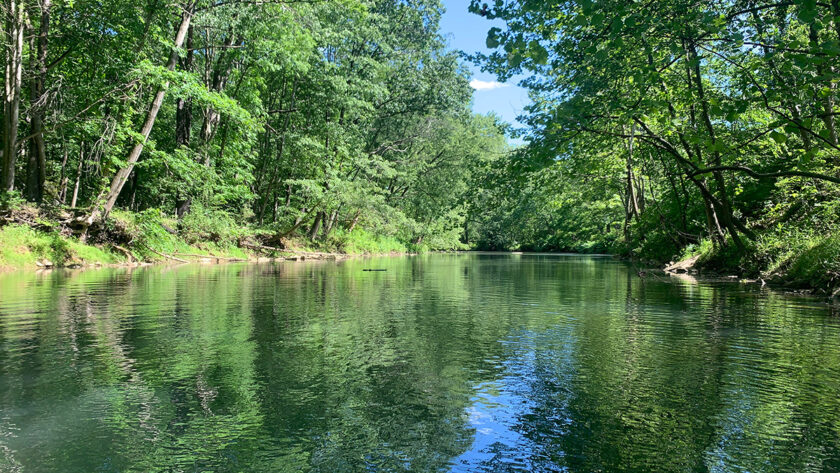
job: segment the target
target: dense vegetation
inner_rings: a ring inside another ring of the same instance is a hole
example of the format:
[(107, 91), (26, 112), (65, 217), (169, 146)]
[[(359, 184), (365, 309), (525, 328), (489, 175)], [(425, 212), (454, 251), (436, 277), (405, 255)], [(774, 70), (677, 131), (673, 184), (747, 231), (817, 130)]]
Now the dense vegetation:
[(2, 172), (0, 176), (5, 207), (20, 206), (24, 199), (41, 205), (42, 220), (65, 220), (58, 230), (84, 237), (112, 227), (111, 220), (146, 231), (172, 230), (184, 241), (233, 244), (244, 236), (262, 236), (279, 246), (285, 238), (306, 238), (341, 249), (368, 251), (414, 248), (444, 249), (464, 246), (459, 239), (467, 217), (466, 195), (479, 171), (504, 153), (506, 145), (502, 125), (494, 118), (472, 114), (469, 77), (457, 52), (449, 50), (437, 29), (443, 6), (436, 0), (257, 1), (181, 0), (4, 0), (6, 58)]
[(838, 284), (840, 272), (840, 148), (838, 141), (838, 82), (840, 78), (840, 2), (807, 0), (651, 0), (635, 2), (620, 0), (510, 0), (484, 4), (474, 0), (470, 8), (477, 14), (504, 21), (507, 27), (490, 29), (486, 45), (497, 52), (475, 58), (505, 79), (523, 73), (534, 102), (526, 115), (528, 148), (516, 153), (494, 177), (507, 185), (494, 187), (483, 214), (486, 225), (495, 227), (485, 235), (489, 246), (613, 251), (661, 261), (702, 251), (706, 263), (753, 273), (787, 272), (802, 281), (818, 285)]
[(485, 39), (492, 55), (477, 54), (471, 59), (504, 80), (522, 77), (534, 101), (523, 117), (525, 147), (507, 148), (502, 122), (471, 113), (468, 74), (457, 52), (448, 50), (438, 30), (443, 7), (437, 0), (349, 0), (322, 2), (258, 0), (102, 1), (88, 0), (4, 0), (5, 82), (2, 177), (3, 205), (13, 207), (26, 199), (46, 209), (72, 209), (60, 230), (86, 236), (91, 228), (138, 227), (130, 241), (164, 229), (186, 243), (232, 245), (246, 237), (274, 245), (295, 237), (331, 249), (350, 251), (463, 248), (604, 251), (661, 262), (699, 254), (704, 265), (755, 275), (787, 274), (813, 285), (836, 286), (840, 275), (840, 146), (837, 129), (840, 40), (839, 0), (647, 0), (471, 1), (470, 10), (495, 22)]

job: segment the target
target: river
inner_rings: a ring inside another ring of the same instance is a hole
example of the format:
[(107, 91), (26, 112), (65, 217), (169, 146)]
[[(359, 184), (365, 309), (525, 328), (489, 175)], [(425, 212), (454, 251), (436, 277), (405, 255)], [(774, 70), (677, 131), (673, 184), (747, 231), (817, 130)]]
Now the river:
[(818, 300), (735, 283), (694, 283), (654, 274), (640, 275), (632, 265), (606, 257), (512, 254), (435, 255), (357, 259), (336, 262), (164, 266), (0, 275), (0, 472), (556, 472), (785, 472), (840, 471), (840, 316)]

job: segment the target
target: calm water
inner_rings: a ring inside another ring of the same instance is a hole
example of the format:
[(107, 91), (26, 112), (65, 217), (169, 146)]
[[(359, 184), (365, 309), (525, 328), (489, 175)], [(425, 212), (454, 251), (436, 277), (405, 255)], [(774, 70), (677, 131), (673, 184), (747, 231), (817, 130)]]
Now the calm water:
[[(630, 266), (607, 258), (519, 255), (433, 255), (416, 257), (266, 265), (199, 266), (0, 275), (0, 472), (390, 472), (394, 471), (747, 472), (840, 471), (840, 317), (819, 302), (732, 284), (699, 285), (658, 277), (639, 278)], [(386, 268), (387, 272), (363, 272), (362, 268)]]

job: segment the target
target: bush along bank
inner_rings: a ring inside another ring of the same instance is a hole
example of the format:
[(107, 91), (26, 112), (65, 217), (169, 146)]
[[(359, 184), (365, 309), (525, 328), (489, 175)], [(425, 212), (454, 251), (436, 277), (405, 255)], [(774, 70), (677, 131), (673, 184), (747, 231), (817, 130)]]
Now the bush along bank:
[(298, 261), (317, 259), (332, 259), (354, 255), (402, 254), (425, 250), (419, 246), (407, 244), (392, 236), (375, 235), (363, 229), (336, 231), (330, 238), (313, 240), (304, 235), (281, 235), (266, 229), (260, 230), (237, 225), (230, 218), (166, 218), (158, 210), (135, 213), (115, 211), (106, 222), (85, 227), (77, 223), (85, 218), (67, 210), (47, 210), (33, 206), (21, 205), (12, 210), (0, 211), (0, 270), (149, 264), (203, 262), (208, 263), (283, 260)]
[(812, 232), (775, 232), (760, 235), (748, 245), (747, 251), (741, 252), (731, 246), (723, 247), (715, 247), (706, 239), (699, 244), (687, 246), (678, 261), (669, 263), (665, 271), (678, 273), (687, 272), (715, 275), (737, 275), (739, 279), (758, 282), (788, 289), (804, 290), (817, 294), (840, 298), (840, 234), (819, 235)]

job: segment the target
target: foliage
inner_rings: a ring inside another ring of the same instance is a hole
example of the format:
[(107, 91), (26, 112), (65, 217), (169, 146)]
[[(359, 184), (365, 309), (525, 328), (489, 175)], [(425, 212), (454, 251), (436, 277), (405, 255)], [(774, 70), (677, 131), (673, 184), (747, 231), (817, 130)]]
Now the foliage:
[[(494, 52), (472, 56), (485, 69), (507, 79), (523, 73), (533, 102), (522, 119), (527, 125), (527, 148), (515, 154), (494, 182), (507, 181), (507, 187), (493, 186), (491, 200), (510, 210), (487, 224), (486, 246), (574, 249), (590, 241), (611, 251), (666, 262), (704, 240), (712, 245), (707, 262), (758, 274), (785, 263), (765, 251), (776, 239), (801, 247), (792, 235), (804, 232), (817, 242), (807, 248), (829, 258), (833, 245), (815, 236), (840, 230), (840, 146), (837, 127), (840, 44), (840, 6), (835, 2), (712, 2), (697, 0), (630, 2), (607, 0), (517, 0), (485, 4), (472, 0), (470, 10), (497, 22), (488, 32), (487, 45)], [(805, 248), (797, 253), (803, 267), (832, 272)], [(798, 263), (787, 266), (801, 274)]]
[(362, 229), (351, 233), (347, 233), (342, 231), (337, 231), (334, 240), (338, 249), (348, 254), (386, 254), (394, 252), (399, 253), (404, 253), (409, 250), (404, 243), (393, 237), (378, 235), (374, 234)]
[(104, 249), (80, 243), (77, 239), (65, 237), (57, 233), (36, 231), (27, 226), (14, 224), (0, 227), (0, 269), (10, 269), (28, 266), (33, 267), (39, 262), (46, 260), (57, 266), (64, 266), (74, 264), (111, 263), (121, 262), (123, 258)]
[[(313, 240), (328, 241), (336, 231), (351, 233), (362, 229), (402, 244), (446, 248), (458, 247), (468, 185), (475, 167), (505, 150), (504, 126), (495, 119), (471, 114), (469, 78), (457, 52), (449, 50), (437, 29), (443, 8), (438, 0), (349, 0), (338, 2), (217, 2), (185, 0), (170, 3), (78, 0), (71, 2), (26, 2), (30, 27), (45, 34), (46, 44), (21, 44), (23, 74), (34, 86), (21, 88), (18, 136), (30, 136), (33, 120), (43, 122), (44, 169), (40, 169), (36, 138), (20, 144), (23, 156), (12, 165), (15, 175), (10, 188), (22, 189), (28, 199), (52, 206), (68, 205), (113, 217), (121, 211), (138, 212), (136, 242), (160, 250), (184, 249), (181, 244), (231, 246), (244, 234), (267, 230), (284, 237), (307, 236)], [(177, 238), (160, 229), (159, 220), (178, 232)], [(42, 48), (46, 48), (46, 62), (40, 65)]]

